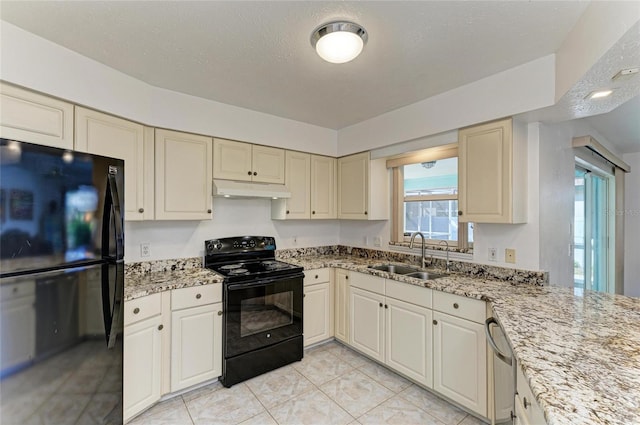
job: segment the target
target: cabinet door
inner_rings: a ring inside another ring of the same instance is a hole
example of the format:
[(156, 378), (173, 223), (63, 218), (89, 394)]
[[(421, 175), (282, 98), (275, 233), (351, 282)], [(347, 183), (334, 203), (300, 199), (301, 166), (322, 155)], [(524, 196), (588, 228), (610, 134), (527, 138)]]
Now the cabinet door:
[(368, 210), (369, 172), (369, 152), (343, 157), (338, 159), (338, 218), (343, 219), (367, 219)]
[(35, 356), (35, 337), (36, 331), (34, 302), (35, 304), (35, 295), (22, 297), (0, 303), (0, 342), (0, 371), (28, 362)]
[(311, 155), (311, 219), (333, 219), (337, 218), (336, 209), (336, 169), (337, 159), (323, 156)]
[[(145, 157), (144, 140), (145, 133), (143, 125), (81, 107), (76, 107), (75, 120), (75, 144), (76, 150), (93, 154), (117, 158), (125, 160), (125, 220), (143, 220), (145, 208), (145, 167), (153, 166), (153, 152)], [(144, 162), (148, 156), (151, 165)]]
[(212, 139), (208, 137), (166, 130), (156, 129), (155, 141), (156, 177), (156, 219), (163, 220), (202, 220), (211, 219), (212, 183)]
[(349, 280), (349, 276), (347, 271), (339, 269), (335, 271), (335, 338), (346, 343), (350, 343), (349, 336), (349, 307), (350, 299), (349, 295), (350, 291)]
[(70, 150), (74, 150), (73, 123), (73, 105), (62, 101), (0, 82), (0, 137)]
[(461, 212), (460, 221), (486, 223), (507, 223), (511, 221), (512, 191), (512, 119), (508, 119), (459, 130), (459, 208)]
[(310, 190), (311, 186), (310, 181), (311, 176), (310, 172), (311, 162), (311, 155), (292, 151), (286, 151), (286, 185), (291, 193), (291, 198), (286, 200), (286, 219), (310, 219)]
[(262, 146), (252, 145), (252, 161), (253, 181), (258, 182), (280, 184), (285, 184), (285, 151), (282, 149)]
[(145, 320), (125, 327), (124, 332), (124, 356), (123, 360), (124, 376), (124, 392), (123, 397), (125, 421), (153, 404), (160, 399), (161, 391), (161, 380), (162, 316), (158, 315)]
[(418, 382), (431, 388), (433, 384), (432, 375), (432, 311), (428, 309), (390, 298), (386, 298), (386, 307), (386, 361), (387, 365)]
[(223, 179), (243, 181), (251, 181), (253, 176), (252, 163), (252, 144), (220, 139), (214, 139), (214, 150), (213, 159), (214, 163), (213, 170), (213, 177), (219, 179)]
[(222, 311), (222, 303), (216, 303), (172, 312), (171, 343), (171, 391), (174, 392), (220, 376), (222, 364), (221, 356), (222, 352), (222, 322), (221, 317), (218, 313)]
[(434, 361), (433, 365), (434, 377), (433, 389), (486, 418), (487, 415), (486, 356), (486, 343), (483, 325), (434, 311), (433, 315), (434, 323), (433, 331)]
[(350, 301), (350, 326), (351, 330), (350, 335), (351, 345), (362, 352), (379, 361), (384, 362), (384, 341), (385, 337), (384, 332), (384, 310), (385, 297), (380, 295), (376, 294), (356, 288), (351, 288)]
[(304, 287), (304, 345), (308, 346), (332, 337), (330, 315), (331, 294), (329, 282), (317, 284)]

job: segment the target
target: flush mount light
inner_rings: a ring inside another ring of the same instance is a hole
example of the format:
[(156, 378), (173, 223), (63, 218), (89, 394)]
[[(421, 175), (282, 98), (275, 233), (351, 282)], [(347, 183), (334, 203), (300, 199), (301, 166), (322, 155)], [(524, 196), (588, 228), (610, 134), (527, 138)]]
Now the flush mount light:
[(343, 21), (337, 21), (321, 25), (311, 34), (311, 43), (320, 57), (326, 61), (333, 63), (345, 63), (350, 61), (357, 57), (361, 52), (368, 38), (367, 33), (362, 27), (354, 23)]
[(606, 97), (612, 94), (614, 90), (608, 89), (606, 90), (602, 90), (594, 91), (590, 93), (585, 97), (588, 99), (597, 99)]

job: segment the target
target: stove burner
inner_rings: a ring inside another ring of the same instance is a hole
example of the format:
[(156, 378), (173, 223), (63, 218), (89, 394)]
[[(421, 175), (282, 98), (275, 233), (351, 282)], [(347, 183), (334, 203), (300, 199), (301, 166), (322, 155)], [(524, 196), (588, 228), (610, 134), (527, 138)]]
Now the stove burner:
[(220, 267), (220, 270), (232, 270), (237, 269), (242, 267), (242, 264), (228, 264), (230, 265), (225, 265)]
[(281, 263), (275, 262), (262, 262), (263, 267), (268, 270), (276, 270), (291, 267), (287, 264)]
[(234, 268), (230, 270), (229, 271), (229, 275), (240, 275), (245, 274), (249, 272), (247, 269), (241, 268)]

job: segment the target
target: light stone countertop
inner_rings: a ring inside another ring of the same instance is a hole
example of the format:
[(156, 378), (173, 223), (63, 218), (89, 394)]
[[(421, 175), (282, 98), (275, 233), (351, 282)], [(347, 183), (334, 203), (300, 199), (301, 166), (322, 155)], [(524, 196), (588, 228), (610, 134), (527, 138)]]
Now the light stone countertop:
[[(369, 266), (390, 263), (386, 261), (342, 255), (310, 255), (288, 258), (284, 261), (302, 266), (307, 270), (328, 267), (352, 270), (490, 302), (496, 317), (501, 324), (532, 390), (550, 425), (581, 424), (618, 424), (623, 425), (640, 424), (640, 299), (587, 291), (583, 294), (575, 294), (573, 289), (508, 282), (453, 273), (446, 277), (427, 281), (370, 269)], [(125, 288), (125, 301), (156, 292), (190, 286), (222, 282), (222, 276), (203, 268), (187, 269), (127, 276)]]

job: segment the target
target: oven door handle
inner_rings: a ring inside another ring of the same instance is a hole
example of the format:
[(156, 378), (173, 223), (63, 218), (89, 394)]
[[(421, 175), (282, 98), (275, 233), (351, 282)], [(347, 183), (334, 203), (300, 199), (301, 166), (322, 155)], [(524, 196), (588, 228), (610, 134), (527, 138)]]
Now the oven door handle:
[(228, 291), (248, 289), (250, 288), (262, 286), (283, 280), (287, 279), (299, 278), (303, 278), (304, 274), (300, 273), (300, 274), (289, 275), (271, 278), (254, 281), (238, 283), (228, 284), (226, 287)]

